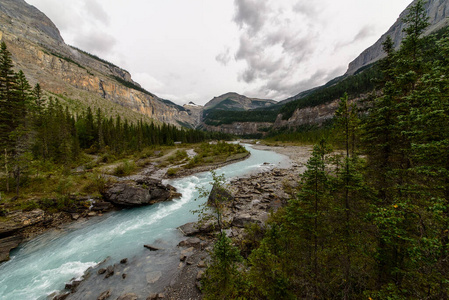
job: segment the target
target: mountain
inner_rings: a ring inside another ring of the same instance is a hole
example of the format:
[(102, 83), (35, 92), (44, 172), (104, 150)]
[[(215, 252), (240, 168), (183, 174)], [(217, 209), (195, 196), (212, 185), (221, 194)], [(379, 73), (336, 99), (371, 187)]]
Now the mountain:
[(75, 111), (81, 110), (85, 107), (100, 108), (111, 116), (120, 115), (131, 120), (136, 120), (141, 118), (190, 127), (194, 127), (195, 120), (187, 109), (168, 100), (164, 100), (145, 90), (137, 83), (133, 81), (129, 72), (113, 64), (81, 50), (67, 45), (62, 38), (58, 29), (51, 20), (36, 8), (28, 4), (23, 0), (0, 0), (0, 39), (4, 41), (12, 55), (16, 69), (21, 69), (32, 84), (40, 83), (41, 87), (51, 95), (58, 98)]
[[(397, 20), (386, 33), (382, 35), (376, 43), (362, 52), (356, 59), (349, 64), (347, 72), (343, 75), (334, 79), (322, 86), (306, 91), (300, 93), (290, 98), (280, 102), (285, 105), (280, 109), (280, 113), (273, 127), (274, 129), (291, 128), (296, 128), (305, 125), (316, 124), (320, 124), (328, 120), (332, 119), (340, 97), (342, 96), (344, 92), (348, 92), (350, 99), (356, 101), (364, 99), (374, 87), (371, 78), (376, 77), (376, 72), (375, 68), (371, 68), (375, 63), (385, 56), (382, 49), (382, 44), (388, 36), (391, 36), (397, 50), (405, 36), (403, 32), (405, 25), (401, 19), (407, 15), (409, 7), (417, 3), (418, 0), (415, 0), (402, 12)], [(425, 3), (425, 9), (429, 18), (430, 25), (425, 34), (430, 34), (449, 25), (449, 1), (445, 0), (430, 0)]]
[(272, 100), (252, 98), (249, 98), (243, 95), (240, 95), (236, 93), (230, 92), (214, 98), (204, 105), (205, 110), (217, 109), (221, 110), (240, 111), (250, 110), (269, 107), (277, 103), (276, 101)]
[[(386, 40), (387, 36), (391, 36), (391, 37), (397, 50), (399, 47), (404, 36), (403, 30), (405, 25), (402, 21), (402, 19), (407, 13), (409, 7), (415, 4), (419, 0), (415, 0), (402, 12), (396, 22), (390, 27), (388, 31), (384, 34), (371, 46), (365, 50), (353, 61), (349, 65), (346, 75), (353, 75), (359, 70), (383, 58), (385, 55), (382, 49), (382, 43)], [(430, 0), (425, 2), (425, 9), (429, 18), (430, 25), (426, 33), (429, 34), (441, 28), (449, 25), (449, 1), (445, 0)]]

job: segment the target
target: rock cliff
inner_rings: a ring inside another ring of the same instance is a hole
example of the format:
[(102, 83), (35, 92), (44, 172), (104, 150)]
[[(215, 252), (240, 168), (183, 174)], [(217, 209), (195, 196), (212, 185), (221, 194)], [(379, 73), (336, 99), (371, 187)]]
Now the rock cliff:
[[(97, 57), (65, 44), (57, 28), (50, 19), (37, 9), (22, 0), (1, 0), (0, 5), (0, 39), (6, 42), (8, 49), (11, 53), (16, 68), (23, 70), (31, 84), (39, 82), (44, 90), (52, 93), (64, 95), (73, 99), (83, 101), (94, 98), (97, 107), (113, 106), (126, 108), (145, 115), (155, 120), (168, 123), (193, 127), (194, 120), (186, 109), (171, 102), (160, 98), (142, 89), (139, 84), (133, 81), (130, 74), (126, 71)], [(92, 106), (92, 101), (86, 103)], [(120, 111), (124, 109), (113, 109)]]
[(205, 124), (201, 127), (208, 131), (220, 132), (230, 134), (243, 136), (244, 135), (264, 135), (267, 133), (268, 129), (272, 127), (274, 123), (266, 122), (234, 122), (231, 124), (224, 124), (217, 126), (213, 126)]
[[(353, 61), (349, 65), (346, 75), (352, 75), (361, 68), (377, 61), (384, 57), (384, 53), (382, 49), (382, 43), (386, 40), (387, 36), (391, 36), (396, 48), (398, 49), (404, 36), (403, 28), (404, 29), (406, 25), (402, 22), (402, 18), (405, 17), (408, 12), (408, 8), (402, 12), (397, 20), (383, 36), (370, 47), (365, 50)], [(425, 8), (428, 16), (430, 25), (426, 33), (428, 34), (438, 29), (449, 25), (449, 1), (443, 0), (428, 0), (425, 4)], [(416, 4), (418, 0), (414, 0), (409, 6)]]

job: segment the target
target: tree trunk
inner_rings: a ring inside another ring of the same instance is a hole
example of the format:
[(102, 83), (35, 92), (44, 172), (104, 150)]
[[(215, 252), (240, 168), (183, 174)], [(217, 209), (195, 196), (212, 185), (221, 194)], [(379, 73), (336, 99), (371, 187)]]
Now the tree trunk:
[(6, 180), (6, 191), (8, 194), (10, 190), (9, 187), (9, 174), (8, 163), (7, 154), (7, 150), (5, 147), (5, 164)]
[(16, 186), (16, 196), (19, 197), (20, 178), (20, 166), (16, 166), (15, 174)]

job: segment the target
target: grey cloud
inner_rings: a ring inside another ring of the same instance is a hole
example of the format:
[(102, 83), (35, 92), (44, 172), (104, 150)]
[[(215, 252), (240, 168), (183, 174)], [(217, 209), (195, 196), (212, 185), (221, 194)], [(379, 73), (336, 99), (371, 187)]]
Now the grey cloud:
[(240, 75), (239, 79), (249, 83), (253, 81), (257, 78), (266, 77), (280, 69), (281, 69), (284, 64), (284, 57), (277, 57), (266, 54), (264, 50), (265, 47), (261, 41), (251, 39), (247, 34), (243, 34), (240, 39), (240, 46), (235, 56), (236, 60), (243, 60), (247, 63), (247, 67)]
[(110, 53), (113, 48), (117, 42), (115, 38), (105, 33), (94, 31), (88, 31), (90, 32), (83, 33), (77, 36), (74, 41), (77, 46), (82, 49), (92, 53), (103, 54)]
[(366, 38), (375, 35), (375, 32), (373, 26), (365, 26), (357, 33), (353, 40), (353, 42), (354, 42), (365, 39)]
[(265, 16), (268, 11), (265, 1), (255, 0), (235, 0), (236, 13), (234, 19), (234, 20), (242, 29), (246, 25), (251, 33), (257, 33), (263, 26), (266, 20)]
[(225, 66), (228, 65), (228, 64), (231, 60), (230, 48), (228, 46), (223, 52), (219, 54), (215, 57), (216, 61), (220, 63)]
[(99, 21), (106, 25), (109, 25), (109, 16), (100, 4), (95, 0), (88, 0), (84, 2), (85, 10), (86, 8), (88, 14), (92, 16), (94, 19)]
[[(310, 72), (308, 65), (303, 66), (318, 49), (320, 27), (315, 24), (315, 17), (320, 18), (322, 1), (313, 2), (299, 1), (293, 6), (288, 7), (284, 6), (279, 10), (276, 1), (259, 1), (264, 3), (261, 11), (255, 11), (254, 7), (258, 5), (254, 0), (235, 0), (236, 16), (234, 20), (240, 27), (241, 31), (238, 49), (235, 54), (235, 60), (246, 62), (246, 66), (239, 74), (237, 80), (258, 85), (249, 93), (263, 95), (269, 98), (284, 99), (296, 94), (301, 91), (315, 87), (335, 77), (335, 74), (344, 72), (346, 66), (337, 70), (317, 70), (311, 75), (307, 76), (305, 72)], [(361, 37), (370, 31), (361, 31), (358, 36)], [(260, 20), (261, 16), (265, 20)]]
[(293, 11), (298, 12), (296, 13), (301, 13), (308, 16), (313, 16), (317, 15), (319, 11), (316, 4), (316, 1), (312, 2), (308, 1), (300, 0), (293, 6)]
[(339, 48), (347, 46), (367, 38), (374, 35), (375, 33), (373, 26), (364, 26), (364, 27), (360, 29), (358, 33), (354, 36), (354, 38), (349, 41), (344, 42), (340, 42), (336, 44), (335, 48)]
[(299, 93), (299, 92), (307, 90), (318, 86), (333, 79), (338, 76), (344, 73), (346, 66), (342, 65), (332, 70), (322, 69), (318, 70), (309, 77), (299, 81), (290, 78), (284, 74), (278, 74), (278, 76), (274, 77), (270, 80), (266, 82), (266, 84), (257, 89), (257, 94), (264, 94), (268, 97), (273, 99), (283, 100)]

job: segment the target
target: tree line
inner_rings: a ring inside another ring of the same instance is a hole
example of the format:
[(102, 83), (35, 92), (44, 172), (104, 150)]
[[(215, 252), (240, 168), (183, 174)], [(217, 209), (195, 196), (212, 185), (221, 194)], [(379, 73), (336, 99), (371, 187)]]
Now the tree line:
[(284, 208), (273, 214), (272, 219), (264, 228), (263, 238), (251, 237), (258, 242), (244, 261), (229, 240), (221, 235), (214, 250), (212, 263), (205, 274), (204, 289), (206, 299), (437, 299), (449, 299), (449, 40), (448, 34), (437, 40), (433, 36), (423, 37), (428, 24), (423, 1), (416, 1), (404, 19), (406, 36), (399, 50), (395, 51), (390, 37), (382, 44), (387, 57), (380, 62), (382, 95), (373, 95), (367, 104), (369, 114), (360, 114), (357, 107), (349, 104), (347, 94), (341, 98), (334, 125), (335, 146), (339, 149), (336, 154), (325, 140), (316, 144), (300, 180), (300, 187)]

